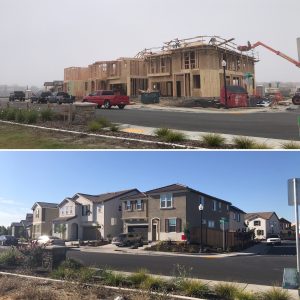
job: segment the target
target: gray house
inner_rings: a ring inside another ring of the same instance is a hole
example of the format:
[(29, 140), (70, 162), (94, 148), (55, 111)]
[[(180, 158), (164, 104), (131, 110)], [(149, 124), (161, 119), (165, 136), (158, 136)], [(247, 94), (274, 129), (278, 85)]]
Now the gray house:
[[(208, 228), (215, 229), (221, 229), (220, 220), (224, 219), (229, 223), (230, 219), (231, 203), (227, 201), (220, 199), (198, 191), (182, 184), (173, 184), (144, 192), (140, 192), (135, 195), (121, 198), (122, 202), (122, 215), (124, 232), (140, 232), (149, 240), (153, 241), (169, 239), (179, 241), (184, 238), (184, 228), (200, 227), (201, 223), (201, 214), (199, 210), (200, 202), (203, 206), (202, 217), (202, 224)], [(237, 225), (234, 230), (238, 230)], [(241, 223), (242, 228), (245, 225)], [(236, 207), (233, 211), (237, 211)]]

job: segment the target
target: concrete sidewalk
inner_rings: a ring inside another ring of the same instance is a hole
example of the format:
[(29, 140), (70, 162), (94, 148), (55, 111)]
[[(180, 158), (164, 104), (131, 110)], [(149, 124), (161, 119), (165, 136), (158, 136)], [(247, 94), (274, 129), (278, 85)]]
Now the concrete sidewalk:
[[(155, 131), (159, 128), (141, 126), (129, 124), (119, 124), (119, 130), (124, 132), (142, 134), (144, 135), (155, 136)], [(249, 138), (254, 141), (254, 142), (259, 144), (263, 144), (270, 148), (278, 149), (282, 149), (282, 145), (291, 142), (290, 140), (274, 139), (257, 137), (249, 136), (243, 136)], [(208, 134), (208, 132), (185, 131), (186, 130), (174, 130), (178, 132), (182, 132), (187, 138), (188, 139), (196, 141), (196, 140), (200, 141), (202, 136), (206, 134)], [(225, 139), (225, 143), (230, 144), (228, 145), (233, 144), (233, 140), (237, 137), (241, 137), (242, 136), (228, 134), (218, 134), (221, 136)]]

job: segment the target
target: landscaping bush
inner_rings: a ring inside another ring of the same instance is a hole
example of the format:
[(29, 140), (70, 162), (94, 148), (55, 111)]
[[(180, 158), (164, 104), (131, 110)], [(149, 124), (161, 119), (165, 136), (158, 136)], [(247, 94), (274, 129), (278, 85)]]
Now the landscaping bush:
[(175, 284), (170, 281), (162, 280), (164, 279), (157, 277), (149, 276), (141, 283), (140, 287), (143, 289), (150, 290), (148, 291), (163, 292), (171, 292), (175, 290), (176, 288)]
[(235, 300), (236, 296), (241, 292), (239, 288), (233, 284), (227, 283), (221, 283), (216, 285), (215, 285), (214, 289), (217, 295), (223, 300)]
[(300, 144), (292, 141), (282, 144), (282, 148), (285, 149), (300, 149)]
[(53, 120), (55, 116), (55, 112), (52, 110), (48, 108), (47, 109), (43, 109), (40, 113), (41, 120), (44, 121), (49, 121)]
[(5, 115), (4, 119), (8, 121), (14, 121), (16, 117), (16, 114), (18, 110), (14, 108), (7, 108), (6, 110), (5, 108), (4, 117)]
[(95, 132), (96, 132), (102, 129), (101, 125), (96, 121), (92, 121), (88, 123), (88, 131)]
[(235, 148), (240, 149), (255, 149), (256, 144), (255, 143), (254, 141), (246, 137), (237, 137), (233, 139), (234, 145)]
[(37, 123), (38, 117), (38, 112), (34, 110), (29, 110), (25, 112), (25, 122), (28, 124), (33, 124)]
[(19, 250), (24, 256), (24, 262), (27, 267), (32, 268), (39, 267), (42, 265), (43, 249), (44, 247), (34, 244), (30, 244), (19, 248)]
[(128, 281), (124, 275), (117, 273), (114, 272), (110, 270), (105, 270), (101, 273), (101, 277), (103, 278), (103, 283), (110, 286), (121, 286), (126, 285), (126, 284)]
[(203, 142), (205, 146), (213, 148), (219, 148), (224, 147), (225, 138), (218, 134), (214, 134), (209, 133), (202, 136), (202, 142)]
[(119, 130), (119, 126), (115, 124), (113, 124), (110, 126), (110, 130), (113, 132), (118, 132)]
[(189, 280), (187, 279), (180, 282), (179, 289), (184, 292), (186, 296), (193, 297), (202, 297), (207, 293), (209, 292), (209, 289), (207, 285), (202, 283), (202, 282), (195, 280)]
[(282, 289), (273, 287), (271, 290), (267, 291), (262, 293), (260, 298), (258, 299), (265, 300), (290, 300), (292, 299), (290, 295), (289, 295), (287, 291)]
[(26, 119), (25, 114), (23, 110), (18, 110), (15, 115), (15, 121), (20, 123), (24, 123)]
[(109, 127), (111, 126), (111, 122), (109, 121), (105, 118), (103, 117), (99, 117), (101, 118), (97, 118), (96, 121), (102, 128)]
[(155, 135), (160, 138), (160, 140), (171, 143), (177, 142), (181, 142), (185, 140), (186, 138), (184, 134), (180, 132), (169, 130), (171, 129), (165, 128), (158, 128), (160, 129), (156, 129), (154, 132)]
[(24, 257), (23, 256), (18, 250), (14, 248), (11, 248), (8, 250), (0, 253), (0, 267), (1, 265), (5, 267), (10, 266), (17, 266), (21, 265), (24, 261)]
[(143, 269), (139, 270), (139, 271), (128, 276), (128, 280), (133, 286), (138, 287), (142, 284), (141, 283), (145, 281), (149, 276), (147, 270)]

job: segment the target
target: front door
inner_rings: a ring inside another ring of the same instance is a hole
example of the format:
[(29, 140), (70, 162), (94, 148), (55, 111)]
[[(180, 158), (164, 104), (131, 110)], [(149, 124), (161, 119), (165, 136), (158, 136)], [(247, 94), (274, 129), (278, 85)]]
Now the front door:
[(157, 224), (155, 223), (156, 224), (152, 224), (152, 241), (157, 241)]

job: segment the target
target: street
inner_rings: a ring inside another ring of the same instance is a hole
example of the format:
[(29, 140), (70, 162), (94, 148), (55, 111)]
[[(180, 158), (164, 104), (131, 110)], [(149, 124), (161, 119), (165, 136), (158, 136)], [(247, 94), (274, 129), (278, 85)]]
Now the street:
[(221, 133), (228, 134), (280, 139), (293, 140), (299, 140), (299, 132), (297, 122), (297, 117), (300, 113), (299, 110), (295, 111), (276, 113), (261, 112), (257, 113), (246, 114), (230, 112), (222, 114), (216, 113), (202, 113), (180, 112), (145, 110), (125, 109), (123, 110), (113, 109), (107, 110), (101, 109), (97, 110), (97, 115), (102, 116), (113, 122), (152, 127), (159, 128), (163, 127), (180, 130)]
[(176, 266), (184, 266), (188, 272), (189, 276), (207, 280), (228, 281), (232, 281), (252, 284), (271, 285), (275, 285), (280, 286), (282, 282), (283, 268), (288, 267), (292, 268), (296, 267), (295, 243), (284, 243), (280, 246), (264, 246), (264, 255), (244, 256), (216, 258), (213, 255), (208, 258), (203, 258), (194, 256), (188, 257), (184, 256), (169, 256), (165, 255), (159, 256), (152, 256), (146, 253), (143, 255), (138, 255), (106, 253), (100, 253), (102, 248), (99, 248), (99, 253), (95, 252), (84, 252), (76, 250), (69, 250), (67, 256), (78, 260), (87, 265), (101, 268), (108, 267), (116, 270), (132, 272), (142, 268), (148, 269), (150, 273), (171, 276), (175, 274)]

